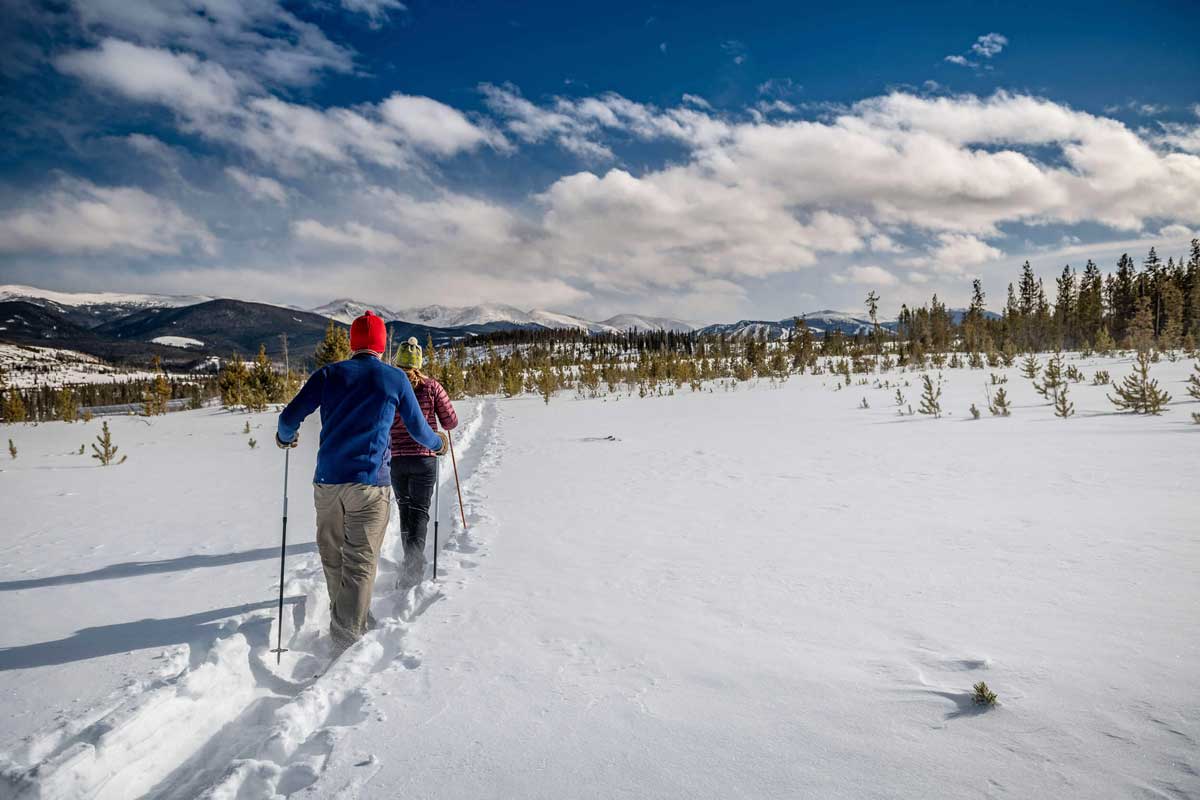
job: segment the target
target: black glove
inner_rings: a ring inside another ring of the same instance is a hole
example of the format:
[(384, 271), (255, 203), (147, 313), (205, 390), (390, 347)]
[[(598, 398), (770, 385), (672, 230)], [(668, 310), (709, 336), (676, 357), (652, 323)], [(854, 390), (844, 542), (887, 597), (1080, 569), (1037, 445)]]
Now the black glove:
[(280, 439), (278, 432), (275, 433), (275, 442), (280, 449), (287, 449), (296, 447), (299, 440), (298, 432), (291, 442), (286, 442)]

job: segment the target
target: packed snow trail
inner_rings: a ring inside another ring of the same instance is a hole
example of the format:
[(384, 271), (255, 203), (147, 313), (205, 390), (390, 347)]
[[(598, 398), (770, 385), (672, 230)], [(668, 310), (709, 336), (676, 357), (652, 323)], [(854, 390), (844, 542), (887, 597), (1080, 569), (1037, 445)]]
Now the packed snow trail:
[[(327, 596), (318, 556), (292, 557), (285, 584), (284, 652), (279, 669), (270, 650), (274, 641), (274, 601), (237, 615), (225, 614), (211, 646), (203, 650), (177, 647), (163, 678), (128, 689), (107, 706), (32, 737), (17, 750), (0, 756), (0, 798), (266, 797), (292, 794), (315, 782), (344, 729), (359, 723), (370, 713), (371, 699), (363, 686), (372, 675), (395, 668), (411, 669), (421, 662), (405, 645), (411, 623), (457, 584), (456, 575), (462, 568), (453, 553), (479, 549), (454, 516), (443, 520), (445, 551), (439, 561), (440, 581), (428, 581), (404, 592), (394, 589), (403, 554), (394, 504), (371, 608), (380, 625), (330, 666)], [(469, 484), (494, 431), (497, 416), (494, 403), (477, 404), (455, 434), (461, 473)], [(298, 461), (292, 493), (309, 484), (310, 463)], [(453, 473), (442, 471), (443, 488), (453, 492)], [(299, 525), (293, 537), (312, 538)], [(315, 426), (304, 433), (316, 438)]]

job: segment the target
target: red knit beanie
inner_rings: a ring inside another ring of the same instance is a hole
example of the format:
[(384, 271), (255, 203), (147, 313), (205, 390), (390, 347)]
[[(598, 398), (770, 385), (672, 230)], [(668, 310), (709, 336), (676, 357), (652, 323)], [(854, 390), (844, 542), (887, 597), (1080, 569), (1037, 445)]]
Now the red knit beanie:
[(369, 350), (381, 354), (385, 351), (387, 336), (385, 324), (382, 319), (376, 316), (371, 311), (367, 311), (352, 322), (350, 333), (350, 345), (352, 351)]

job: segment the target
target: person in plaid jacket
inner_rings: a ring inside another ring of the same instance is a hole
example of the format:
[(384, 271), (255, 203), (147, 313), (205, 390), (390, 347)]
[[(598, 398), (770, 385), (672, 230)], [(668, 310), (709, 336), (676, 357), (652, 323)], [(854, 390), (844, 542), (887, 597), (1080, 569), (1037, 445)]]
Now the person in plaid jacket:
[[(414, 585), (423, 579), (426, 566), (425, 549), (430, 505), (437, 478), (437, 456), (434, 451), (415, 440), (397, 413), (391, 428), (391, 480), (399, 509), (404, 556), (403, 584)], [(421, 371), (423, 363), (423, 350), (414, 336), (399, 345), (394, 362), (408, 377), (424, 418), (436, 432), (439, 423), (444, 430), (451, 430), (458, 426), (458, 418), (447, 393), (439, 382)]]

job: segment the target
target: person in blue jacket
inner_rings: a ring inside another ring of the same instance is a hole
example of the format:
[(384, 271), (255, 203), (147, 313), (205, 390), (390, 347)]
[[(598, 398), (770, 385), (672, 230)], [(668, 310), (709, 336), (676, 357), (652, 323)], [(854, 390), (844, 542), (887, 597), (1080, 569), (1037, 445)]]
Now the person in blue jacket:
[(279, 415), (276, 443), (281, 448), (296, 447), (301, 422), (319, 407), (322, 424), (314, 483), (318, 547), (322, 562), (331, 606), (330, 630), (337, 654), (345, 650), (365, 633), (381, 545), (385, 535), (391, 507), (390, 430), (397, 415), (414, 439), (440, 456), (447, 452), (448, 437), (429, 428), (406, 374), (380, 360), (386, 345), (386, 329), (382, 320), (369, 311), (352, 322), (350, 337), (352, 357), (318, 369)]

